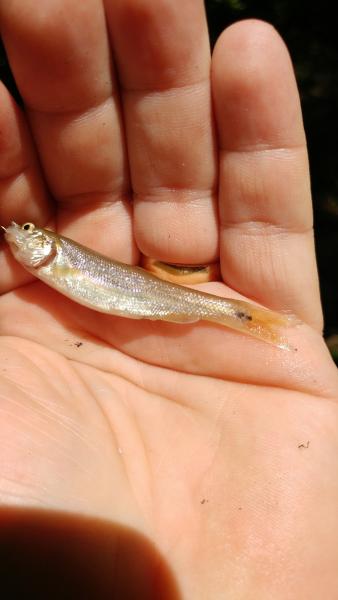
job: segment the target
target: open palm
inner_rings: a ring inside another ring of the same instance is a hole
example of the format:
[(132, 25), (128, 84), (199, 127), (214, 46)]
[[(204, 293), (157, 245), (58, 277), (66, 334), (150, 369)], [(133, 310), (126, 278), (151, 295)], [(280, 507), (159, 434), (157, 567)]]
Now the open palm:
[(336, 372), (321, 336), (321, 312), (313, 244), (312, 219), (306, 147), (296, 86), (288, 53), (274, 29), (260, 22), (240, 22), (222, 34), (211, 61), (202, 0), (128, 0), (73, 2), (46, 0), (36, 12), (33, 0), (0, 1), (1, 32), (26, 111), (22, 115), (4, 87), (0, 87), (0, 223), (32, 221), (57, 231), (118, 260), (138, 264), (139, 252), (174, 263), (203, 264), (220, 260), (223, 281), (204, 285), (208, 291), (258, 302), (272, 309), (293, 311), (304, 323), (289, 332), (294, 350), (286, 351), (211, 324), (181, 325), (136, 321), (102, 315), (75, 304), (35, 280), (18, 266), (3, 243), (0, 249), (0, 285), (0, 493), (3, 506), (0, 525), (6, 533), (7, 554), (14, 538), (17, 557), (23, 523), (35, 522), (29, 552), (35, 553), (36, 530), (48, 532), (42, 543), (44, 560), (64, 530), (62, 549), (71, 565), (74, 553), (89, 572), (86, 597), (190, 599), (247, 598), (319, 598), (324, 588), (332, 599), (338, 590), (334, 565), (337, 558), (337, 404), (338, 386)]

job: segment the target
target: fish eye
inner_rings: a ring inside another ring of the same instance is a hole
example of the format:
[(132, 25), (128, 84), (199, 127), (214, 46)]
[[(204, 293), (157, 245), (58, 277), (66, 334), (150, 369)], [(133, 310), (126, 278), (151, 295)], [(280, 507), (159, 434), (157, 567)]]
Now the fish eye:
[(26, 231), (33, 232), (35, 228), (35, 225), (32, 223), (26, 222), (28, 223), (26, 223), (22, 225), (22, 229)]

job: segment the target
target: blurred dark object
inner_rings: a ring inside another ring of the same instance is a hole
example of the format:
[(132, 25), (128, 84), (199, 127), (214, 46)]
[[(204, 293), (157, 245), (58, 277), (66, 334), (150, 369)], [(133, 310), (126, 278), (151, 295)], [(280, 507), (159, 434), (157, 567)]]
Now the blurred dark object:
[[(338, 98), (337, 35), (336, 7), (334, 2), (327, 0), (314, 3), (301, 0), (205, 0), (212, 45), (225, 27), (235, 21), (246, 18), (260, 18), (272, 23), (279, 32), (287, 44), (294, 64), (301, 95), (305, 127), (309, 148), (314, 204), (316, 244), (325, 321), (325, 337), (338, 335), (338, 141), (338, 120), (335, 116)], [(20, 104), (20, 97), (6, 59), (4, 49), (0, 45), (0, 76)]]
[(0, 79), (6, 86), (10, 91), (12, 95), (20, 106), (23, 104), (19, 93), (7, 59), (3, 44), (0, 37)]

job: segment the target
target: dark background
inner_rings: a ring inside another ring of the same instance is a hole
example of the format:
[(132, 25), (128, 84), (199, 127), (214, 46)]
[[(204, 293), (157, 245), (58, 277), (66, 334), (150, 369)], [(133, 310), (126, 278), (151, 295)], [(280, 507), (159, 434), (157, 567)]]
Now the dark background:
[[(325, 337), (336, 362), (338, 362), (338, 175), (338, 121), (335, 114), (338, 97), (338, 75), (337, 20), (335, 14), (335, 2), (325, 0), (315, 2), (300, 0), (205, 0), (212, 45), (222, 30), (231, 23), (246, 18), (260, 18), (272, 23), (285, 40), (292, 58), (300, 91), (309, 150), (313, 193), (317, 255), (325, 320)], [(0, 44), (0, 74), (1, 78), (20, 102), (3, 49)]]

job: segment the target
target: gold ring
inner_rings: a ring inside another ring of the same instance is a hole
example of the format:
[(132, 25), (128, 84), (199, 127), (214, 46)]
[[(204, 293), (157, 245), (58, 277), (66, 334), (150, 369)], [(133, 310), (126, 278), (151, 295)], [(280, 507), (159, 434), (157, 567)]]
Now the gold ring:
[(204, 265), (183, 265), (166, 263), (153, 258), (142, 255), (141, 262), (141, 266), (161, 279), (171, 282), (181, 284), (194, 284), (212, 281), (220, 281), (221, 279), (220, 266), (218, 262)]

